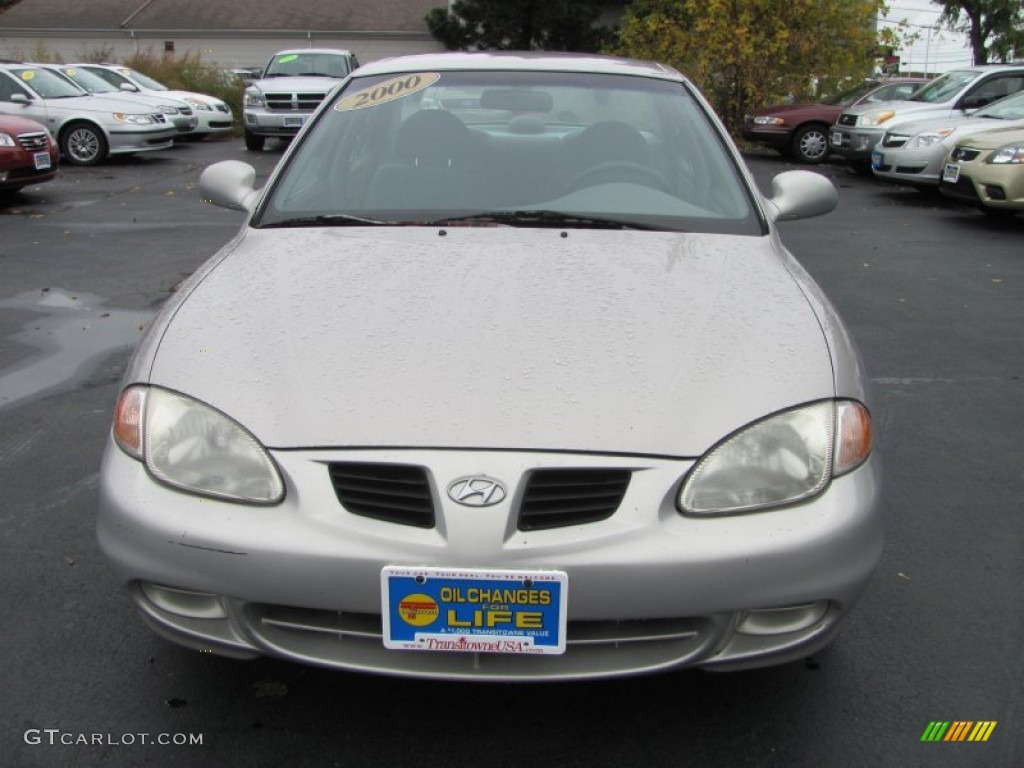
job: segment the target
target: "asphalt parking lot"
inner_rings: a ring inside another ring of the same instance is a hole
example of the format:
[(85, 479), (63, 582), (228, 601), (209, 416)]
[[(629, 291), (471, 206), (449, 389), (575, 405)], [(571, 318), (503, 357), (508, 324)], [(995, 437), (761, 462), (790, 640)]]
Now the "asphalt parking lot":
[[(184, 145), (91, 168), (66, 167), (58, 179), (0, 203), (0, 472), (5, 630), (0, 635), (5, 684), (0, 713), (0, 763), (17, 766), (108, 765), (539, 766), (966, 766), (1024, 766), (1024, 515), (1024, 448), (1018, 436), (1024, 432), (1024, 216), (996, 221), (971, 208), (849, 173), (838, 163), (817, 168), (840, 188), (840, 208), (828, 216), (781, 226), (788, 245), (837, 305), (861, 347), (873, 386), (877, 440), (885, 463), (886, 551), (873, 583), (832, 647), (811, 659), (778, 668), (731, 674), (684, 673), (588, 684), (506, 685), (419, 682), (329, 672), (272, 661), (239, 662), (183, 650), (158, 638), (142, 625), (95, 543), (93, 532), (99, 459), (122, 369), (143, 326), (176, 285), (236, 233), (243, 215), (204, 204), (195, 185), (202, 167), (221, 158), (250, 161), (264, 180), (282, 154), (279, 144), (248, 154), (240, 139)], [(995, 721), (986, 743), (925, 743), (921, 737), (931, 721)], [(775, 173), (796, 168), (770, 153), (755, 152), (746, 159), (763, 190)]]

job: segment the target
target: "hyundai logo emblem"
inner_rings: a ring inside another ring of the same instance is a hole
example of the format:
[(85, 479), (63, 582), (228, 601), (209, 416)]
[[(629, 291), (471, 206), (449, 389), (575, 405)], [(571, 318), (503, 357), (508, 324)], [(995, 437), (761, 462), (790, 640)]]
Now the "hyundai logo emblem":
[(484, 507), (498, 504), (506, 498), (506, 492), (504, 486), (499, 482), (485, 476), (471, 476), (457, 479), (448, 486), (448, 496), (458, 504), (475, 507)]

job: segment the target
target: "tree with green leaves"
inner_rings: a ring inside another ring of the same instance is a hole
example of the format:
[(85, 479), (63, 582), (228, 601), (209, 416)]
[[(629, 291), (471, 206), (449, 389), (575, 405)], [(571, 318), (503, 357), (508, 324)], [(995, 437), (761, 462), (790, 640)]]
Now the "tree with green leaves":
[(424, 18), (433, 36), (449, 50), (538, 50), (596, 52), (613, 39), (614, 31), (597, 25), (602, 5), (601, 0), (454, 0), (450, 9), (442, 7), (432, 9)]
[(688, 75), (706, 95), (730, 129), (736, 132), (748, 110), (780, 100), (783, 96), (830, 92), (873, 72), (881, 46), (898, 44), (895, 31), (887, 30), (880, 34), (876, 29), (876, 18), (886, 12), (882, 0), (634, 0), (627, 8), (615, 53), (663, 62)]
[(942, 10), (940, 21), (952, 30), (966, 33), (970, 42), (975, 64), (1013, 61), (1015, 55), (1024, 54), (1024, 4), (1019, 0), (932, 0), (933, 4), (940, 6)]

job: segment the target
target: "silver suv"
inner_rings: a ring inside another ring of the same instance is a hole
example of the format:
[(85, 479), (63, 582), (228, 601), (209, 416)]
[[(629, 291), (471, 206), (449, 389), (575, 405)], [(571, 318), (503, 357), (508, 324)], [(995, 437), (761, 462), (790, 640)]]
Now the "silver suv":
[(982, 65), (954, 70), (944, 74), (914, 93), (908, 100), (879, 103), (854, 107), (843, 112), (831, 130), (829, 140), (831, 150), (852, 162), (859, 169), (869, 173), (872, 150), (891, 127), (905, 121), (970, 114), (994, 101), (1024, 89), (1024, 64), (1013, 65)]
[(259, 151), (263, 149), (266, 137), (290, 138), (294, 136), (328, 93), (358, 66), (357, 58), (349, 51), (336, 49), (292, 49), (278, 52), (269, 60), (260, 77), (245, 90), (243, 106), (245, 142), (248, 150)]

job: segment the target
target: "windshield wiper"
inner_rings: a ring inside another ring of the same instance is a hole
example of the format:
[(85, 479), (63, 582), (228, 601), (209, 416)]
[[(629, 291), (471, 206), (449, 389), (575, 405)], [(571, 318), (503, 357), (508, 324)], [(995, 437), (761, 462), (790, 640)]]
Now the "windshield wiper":
[(355, 216), (347, 214), (329, 214), (323, 215), (284, 219), (261, 225), (261, 228), (315, 227), (322, 226), (395, 226), (397, 222)]
[(515, 211), (501, 210), (460, 216), (450, 216), (423, 223), (427, 226), (454, 225), (474, 222), (503, 224), (511, 226), (538, 227), (566, 227), (600, 229), (632, 229), (643, 230), (656, 228), (611, 218), (583, 216), (550, 210), (521, 210)]

